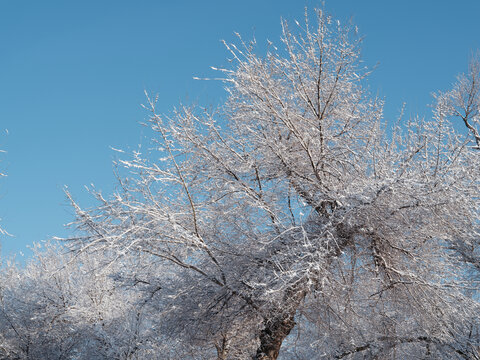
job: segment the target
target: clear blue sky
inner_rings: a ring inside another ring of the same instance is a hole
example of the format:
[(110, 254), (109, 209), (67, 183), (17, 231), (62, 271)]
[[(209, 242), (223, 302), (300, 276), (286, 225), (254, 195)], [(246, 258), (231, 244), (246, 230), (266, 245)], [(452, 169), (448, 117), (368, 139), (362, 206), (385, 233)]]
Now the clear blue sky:
[[(160, 111), (167, 112), (181, 101), (216, 105), (224, 96), (220, 83), (194, 81), (193, 76), (212, 76), (211, 66), (225, 66), (227, 54), (219, 40), (234, 40), (233, 32), (240, 32), (247, 40), (254, 35), (260, 44), (267, 38), (278, 43), (281, 17), (302, 20), (305, 5), (316, 7), (320, 2), (299, 0), (173, 1), (102, 1), (0, 0), (0, 147), (8, 152), (0, 156), (0, 168), (9, 175), (0, 181), (0, 215), (3, 227), (15, 236), (1, 239), (3, 256), (25, 251), (28, 244), (55, 236), (65, 236), (69, 232), (62, 227), (74, 218), (61, 189), (66, 184), (81, 204), (93, 204), (82, 186), (93, 183), (106, 193), (112, 192), (115, 183), (111, 163), (117, 155), (109, 146), (129, 150), (145, 140), (139, 123), (147, 116), (139, 105), (144, 101), (143, 90), (160, 94)], [(407, 114), (428, 112), (427, 104), (432, 102), (431, 92), (449, 87), (459, 72), (465, 71), (470, 54), (480, 47), (480, 29), (478, 25), (480, 0), (409, 0), (397, 1), (375, 0), (329, 0), (325, 9), (341, 20), (352, 19), (365, 37), (363, 56), (368, 65), (380, 64), (371, 79), (371, 91), (387, 99), (386, 116), (394, 119), (403, 102), (408, 102)]]

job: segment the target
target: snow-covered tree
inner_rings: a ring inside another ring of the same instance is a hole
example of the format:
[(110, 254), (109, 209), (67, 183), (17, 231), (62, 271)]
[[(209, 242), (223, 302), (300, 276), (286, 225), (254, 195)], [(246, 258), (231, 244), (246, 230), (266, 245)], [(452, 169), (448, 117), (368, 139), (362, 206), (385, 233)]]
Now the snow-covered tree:
[[(149, 308), (147, 327), (163, 350), (162, 358), (274, 359), (279, 358), (345, 359), (384, 358), (478, 359), (480, 342), (478, 311), (480, 157), (478, 129), (479, 107), (478, 63), (473, 62), (468, 75), (461, 76), (451, 92), (438, 94), (432, 120), (414, 118), (390, 127), (382, 116), (382, 100), (370, 95), (366, 86), (367, 71), (360, 60), (360, 42), (352, 30), (318, 11), (313, 22), (308, 19), (293, 30), (283, 21), (281, 45), (270, 44), (265, 56), (256, 55), (255, 43), (225, 44), (231, 58), (231, 68), (219, 69), (229, 98), (216, 112), (184, 105), (167, 117), (156, 112), (156, 99), (148, 98), (154, 150), (151, 154), (134, 153), (131, 159), (121, 162), (131, 174), (120, 180), (118, 192), (107, 198), (98, 193), (99, 207), (86, 211), (74, 202), (79, 229), (85, 234), (68, 242), (73, 249), (93, 257), (107, 254), (113, 265), (135, 257), (135, 266), (124, 270), (114, 281), (120, 288), (130, 277), (142, 291), (142, 303)], [(452, 126), (456, 114), (466, 127)]]
[[(0, 359), (140, 359), (151, 358), (162, 351), (161, 346), (148, 318), (148, 310), (142, 290), (138, 285), (141, 270), (137, 271), (136, 278), (125, 279), (125, 267), (131, 267), (131, 262), (116, 263), (107, 268), (104, 267), (106, 256), (78, 256), (70, 253), (62, 254), (65, 249), (47, 244), (44, 248), (36, 247), (35, 254), (24, 268), (11, 262), (3, 264), (0, 274)], [(124, 279), (120, 287), (118, 283), (120, 278)]]

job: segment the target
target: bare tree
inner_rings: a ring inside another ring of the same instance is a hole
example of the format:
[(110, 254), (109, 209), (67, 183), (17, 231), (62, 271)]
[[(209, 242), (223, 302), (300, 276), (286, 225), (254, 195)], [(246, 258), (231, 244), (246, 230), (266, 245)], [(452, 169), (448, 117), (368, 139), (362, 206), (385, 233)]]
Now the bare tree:
[(461, 120), (471, 135), (476, 149), (480, 149), (480, 59), (480, 53), (471, 58), (469, 66), (468, 73), (458, 76), (457, 81), (454, 85), (452, 90), (444, 93), (440, 93), (436, 96), (438, 103), (437, 109), (438, 111), (438, 116), (451, 117), (455, 117)]
[[(478, 151), (478, 66), (472, 66), (468, 77), (461, 77), (452, 92), (440, 95), (432, 120), (412, 119), (388, 132), (382, 118), (382, 101), (370, 95), (364, 84), (369, 73), (360, 60), (360, 41), (351, 30), (318, 11), (312, 25), (308, 17), (292, 31), (283, 21), (281, 49), (270, 43), (266, 56), (255, 54), (255, 43), (226, 44), (233, 66), (220, 70), (229, 98), (216, 112), (183, 106), (168, 117), (156, 113), (156, 99), (147, 98), (155, 151), (149, 154), (134, 153), (132, 159), (120, 161), (131, 173), (119, 181), (119, 191), (107, 199), (97, 192), (98, 207), (87, 212), (72, 200), (77, 212), (77, 226), (85, 234), (68, 242), (73, 249), (90, 254), (108, 253), (116, 263), (135, 255), (139, 263), (124, 275), (139, 279), (138, 285), (150, 284), (144, 300), (152, 311), (149, 319), (158, 339), (171, 347), (163, 356), (174, 358), (209, 357), (215, 352), (218, 359), (335, 358), (342, 359), (422, 356), (426, 358), (479, 358), (478, 299), (474, 254), (478, 254), (480, 155)], [(451, 126), (449, 115), (459, 115), (468, 129), (468, 134)]]

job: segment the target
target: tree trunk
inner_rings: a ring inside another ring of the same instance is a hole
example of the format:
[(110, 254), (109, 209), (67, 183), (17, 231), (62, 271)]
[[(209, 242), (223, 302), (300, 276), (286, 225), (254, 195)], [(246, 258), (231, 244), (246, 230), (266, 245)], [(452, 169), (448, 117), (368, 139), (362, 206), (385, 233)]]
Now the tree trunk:
[(285, 291), (283, 299), (284, 307), (280, 308), (276, 307), (267, 313), (270, 314), (264, 317), (264, 328), (259, 335), (260, 344), (255, 355), (254, 360), (273, 360), (277, 359), (284, 340), (295, 326), (295, 315), (297, 310), (307, 294), (307, 290), (304, 288), (305, 280), (296, 282), (296, 284)]
[(222, 341), (218, 344), (215, 345), (217, 352), (217, 360), (225, 360), (227, 359), (228, 351), (228, 342), (226, 336), (222, 336)]
[(254, 358), (256, 360), (272, 360), (277, 359), (283, 341), (289, 334), (295, 325), (294, 317), (295, 313), (296, 312), (272, 319), (266, 319), (264, 323), (265, 327), (261, 332), (259, 337), (260, 341), (260, 345)]

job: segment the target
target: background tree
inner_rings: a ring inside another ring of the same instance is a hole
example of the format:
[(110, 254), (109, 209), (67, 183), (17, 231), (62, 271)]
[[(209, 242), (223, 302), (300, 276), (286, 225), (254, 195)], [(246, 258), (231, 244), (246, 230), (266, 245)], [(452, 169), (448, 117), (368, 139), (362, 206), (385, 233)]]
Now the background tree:
[(43, 248), (38, 246), (34, 249), (35, 253), (24, 269), (13, 263), (4, 263), (0, 275), (0, 359), (138, 359), (151, 358), (165, 351), (162, 347), (162, 343), (153, 332), (151, 323), (148, 319), (149, 309), (146, 305), (142, 290), (149, 287), (140, 279), (141, 273), (139, 268), (134, 278), (122, 276), (132, 264), (133, 260), (112, 263), (108, 268), (104, 266), (108, 258), (105, 253), (100, 256), (80, 256), (69, 253), (65, 254), (65, 249), (47, 243)]

